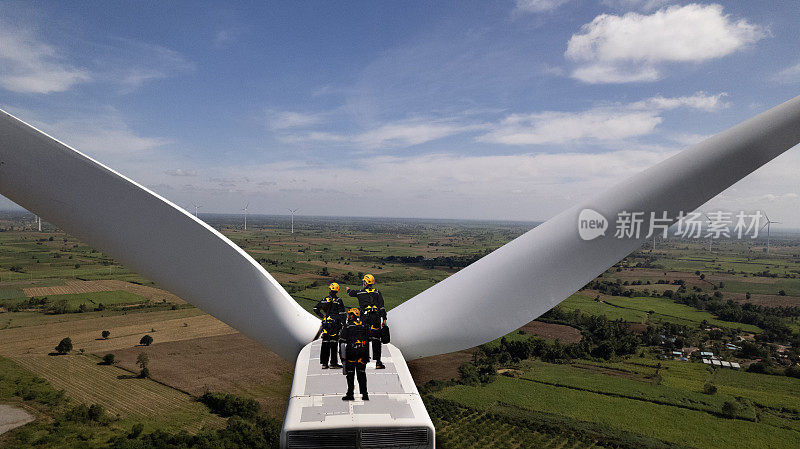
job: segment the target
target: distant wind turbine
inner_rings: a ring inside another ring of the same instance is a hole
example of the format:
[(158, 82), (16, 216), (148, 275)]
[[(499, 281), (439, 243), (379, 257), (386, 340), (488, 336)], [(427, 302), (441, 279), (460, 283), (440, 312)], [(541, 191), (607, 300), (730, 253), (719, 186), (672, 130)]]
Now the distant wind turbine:
[(289, 209), (288, 209), (291, 214), (291, 232), (293, 235), (293, 224), (294, 214), (300, 210), (298, 209), (293, 209), (295, 210)]
[(195, 209), (195, 216), (198, 217), (198, 209), (202, 207), (202, 205), (198, 205), (194, 203), (192, 203)]
[[(709, 252), (713, 251), (712, 250), (712, 246), (713, 238), (709, 237)], [(709, 223), (709, 224), (714, 223), (706, 213), (703, 213), (703, 214), (707, 219)]]
[(765, 218), (766, 218), (766, 222), (761, 228), (762, 230), (765, 226), (767, 229), (767, 245), (766, 247), (768, 255), (770, 252), (770, 232), (771, 224), (780, 224), (780, 222), (769, 220), (771, 219), (767, 216), (766, 212), (762, 211)]
[(244, 229), (246, 232), (247, 228), (247, 217), (249, 202), (245, 204), (243, 209), (242, 209), (244, 213)]

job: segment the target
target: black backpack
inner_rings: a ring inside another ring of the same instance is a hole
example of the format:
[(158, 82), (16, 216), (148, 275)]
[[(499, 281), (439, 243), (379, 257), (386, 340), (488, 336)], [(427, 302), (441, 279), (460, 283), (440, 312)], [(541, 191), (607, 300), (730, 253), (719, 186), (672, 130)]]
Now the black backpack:
[(382, 344), (386, 344), (390, 343), (390, 334), (389, 327), (384, 325), (381, 329), (380, 339)]

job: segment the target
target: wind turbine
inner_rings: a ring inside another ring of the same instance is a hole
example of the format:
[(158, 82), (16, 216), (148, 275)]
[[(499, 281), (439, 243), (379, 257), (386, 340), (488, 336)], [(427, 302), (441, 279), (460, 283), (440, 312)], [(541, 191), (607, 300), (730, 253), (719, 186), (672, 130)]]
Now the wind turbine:
[(767, 244), (766, 249), (768, 255), (770, 252), (770, 232), (771, 224), (780, 224), (780, 222), (769, 220), (771, 219), (767, 216), (766, 212), (762, 211), (763, 214), (766, 219), (766, 223), (762, 226), (760, 230), (762, 230), (765, 226), (767, 229)]
[(247, 202), (244, 206), (244, 208), (242, 209), (244, 213), (244, 229), (246, 232), (247, 228), (247, 217), (249, 202)]
[(293, 209), (295, 210), (289, 209), (288, 210), (291, 214), (291, 234), (293, 234), (293, 224), (294, 214), (300, 209)]
[[(26, 209), (48, 216), (48, 221), (249, 336), (296, 365), (281, 441), (283, 447), (293, 438), (300, 443), (317, 441), (322, 432), (349, 431), (347, 439), (367, 435), (373, 442), (393, 437), (385, 433), (388, 426), (408, 430), (420, 447), (433, 447), (433, 428), (404, 360), (458, 351), (492, 341), (537, 318), (643, 244), (647, 237), (631, 238), (597, 235), (586, 241), (575, 231), (586, 208), (608, 220), (624, 211), (640, 211), (646, 216), (660, 211), (677, 218), (679, 211), (693, 210), (800, 142), (800, 95), (673, 156), (564, 211), (389, 311), (388, 321), (392, 324), (393, 343), (387, 344), (402, 394), (374, 397), (369, 408), (350, 406), (345, 413), (334, 413), (335, 405), (322, 399), (324, 393), (308, 392), (319, 365), (310, 358), (320, 320), (304, 310), (258, 262), (220, 233), (188, 215), (177, 206), (100, 163), (63, 144), (9, 114), (0, 111), (0, 193)], [(393, 416), (397, 409), (418, 419), (412, 423)], [(339, 384), (325, 384), (326, 388), (342, 388)], [(453, 298), (458, 298), (459, 307), (453, 307)], [(444, 326), (440, 317), (449, 317)]]
[[(710, 236), (709, 238), (709, 252), (712, 252), (712, 244), (713, 240)], [(705, 213), (702, 214), (707, 218), (709, 224), (713, 223), (709, 216)]]
[(203, 207), (201, 206), (203, 205), (197, 205), (199, 204), (192, 203), (195, 209), (195, 216), (197, 219), (198, 215), (198, 209)]

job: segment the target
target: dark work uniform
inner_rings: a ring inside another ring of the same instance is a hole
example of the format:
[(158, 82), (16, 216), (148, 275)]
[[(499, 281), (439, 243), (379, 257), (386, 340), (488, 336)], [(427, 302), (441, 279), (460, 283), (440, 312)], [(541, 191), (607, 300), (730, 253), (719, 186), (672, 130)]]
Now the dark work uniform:
[(333, 295), (330, 295), (319, 301), (313, 309), (314, 312), (318, 317), (323, 318), (326, 316), (331, 315), (338, 318), (341, 323), (346, 322), (346, 310), (341, 298)]
[(320, 362), (323, 367), (331, 365), (338, 366), (338, 361), (337, 357), (339, 334), (343, 325), (344, 317), (344, 306), (342, 300), (335, 296), (328, 296), (319, 302), (313, 309), (316, 314), (322, 318), (322, 322)]
[(330, 365), (334, 366), (338, 366), (338, 360), (337, 356), (339, 336), (342, 325), (340, 320), (332, 315), (329, 315), (322, 319), (322, 331), (321, 335), (322, 341), (320, 359), (321, 365), (328, 366), (330, 360)]
[(363, 396), (367, 396), (367, 381), (365, 369), (369, 358), (367, 343), (368, 335), (368, 330), (359, 318), (347, 323), (340, 333), (339, 342), (345, 344), (343, 358), (348, 389), (346, 398), (352, 398), (354, 391), (354, 376), (357, 376), (360, 392)]
[(384, 305), (384, 301), (380, 291), (372, 287), (367, 288), (359, 291), (351, 290), (347, 291), (349, 295), (358, 299), (359, 306), (364, 324), (369, 329), (369, 337), (372, 347), (372, 358), (376, 360), (376, 364), (381, 365), (381, 328), (382, 320), (386, 320), (387, 314)]

